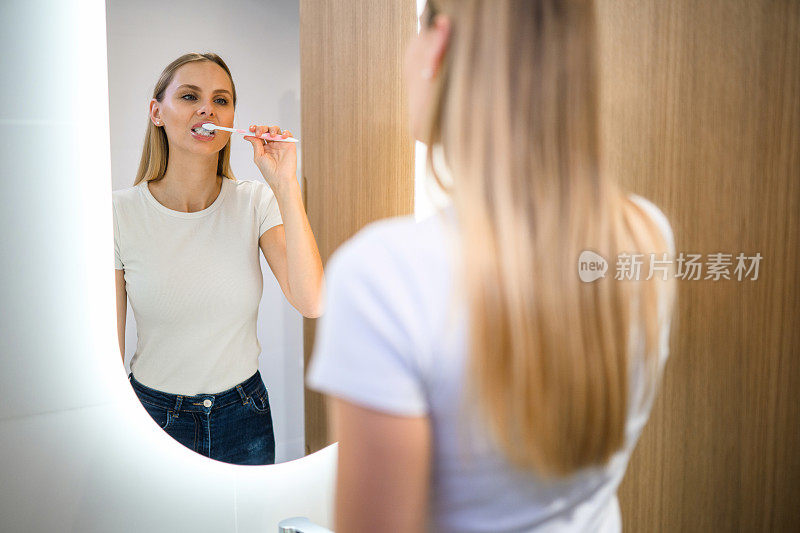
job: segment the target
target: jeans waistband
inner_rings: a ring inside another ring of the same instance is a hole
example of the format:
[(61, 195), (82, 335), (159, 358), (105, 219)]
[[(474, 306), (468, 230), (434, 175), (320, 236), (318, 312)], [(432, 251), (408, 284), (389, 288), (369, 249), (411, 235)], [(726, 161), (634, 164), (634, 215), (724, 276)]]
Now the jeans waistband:
[(221, 408), (237, 402), (244, 404), (264, 386), (260, 373), (258, 370), (253, 376), (229, 389), (215, 394), (200, 394), (191, 396), (171, 394), (147, 387), (135, 379), (131, 372), (128, 377), (131, 384), (140, 400), (162, 408), (171, 409), (175, 412), (208, 412), (213, 409)]

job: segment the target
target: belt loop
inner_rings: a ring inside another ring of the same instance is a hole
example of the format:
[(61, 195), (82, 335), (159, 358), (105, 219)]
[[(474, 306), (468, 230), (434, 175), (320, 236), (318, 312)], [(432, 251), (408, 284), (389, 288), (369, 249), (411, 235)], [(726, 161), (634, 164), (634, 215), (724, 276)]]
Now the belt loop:
[(242, 384), (239, 384), (235, 386), (242, 400), (242, 403), (245, 404), (247, 403), (248, 399), (247, 395), (245, 394), (241, 385)]
[(176, 403), (174, 409), (174, 417), (178, 419), (179, 415), (180, 409), (183, 398), (184, 397), (180, 395), (176, 395)]

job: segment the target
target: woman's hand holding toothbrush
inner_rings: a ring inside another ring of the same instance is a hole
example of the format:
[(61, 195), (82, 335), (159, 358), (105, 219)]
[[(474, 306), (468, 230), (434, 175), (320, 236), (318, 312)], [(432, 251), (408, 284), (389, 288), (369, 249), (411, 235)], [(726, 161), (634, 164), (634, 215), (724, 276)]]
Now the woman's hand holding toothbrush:
[(287, 130), (283, 131), (278, 126), (263, 126), (251, 125), (249, 131), (253, 132), (253, 136), (245, 136), (244, 139), (250, 141), (254, 149), (254, 161), (261, 172), (266, 182), (276, 194), (287, 185), (297, 184), (296, 169), (297, 163), (295, 142), (273, 142), (257, 137), (263, 134), (269, 134), (276, 139), (291, 137), (291, 132)]

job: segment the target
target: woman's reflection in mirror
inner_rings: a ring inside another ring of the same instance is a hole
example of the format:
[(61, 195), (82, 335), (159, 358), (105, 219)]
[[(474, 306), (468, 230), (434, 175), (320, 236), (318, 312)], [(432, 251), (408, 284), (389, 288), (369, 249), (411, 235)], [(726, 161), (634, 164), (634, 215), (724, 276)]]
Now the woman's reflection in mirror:
[(277, 139), (292, 135), (277, 126), (252, 125), (244, 141), (252, 144), (254, 161), (265, 181), (237, 181), (230, 168), (231, 134), (218, 130), (211, 133), (201, 127), (205, 122), (232, 128), (237, 97), (230, 70), (218, 54), (187, 53), (165, 67), (153, 90), (141, 159), (133, 186), (113, 193), (115, 259), (119, 343), (123, 361), (127, 301), (131, 303), (137, 326), (137, 347), (130, 363), (129, 381), (146, 411), (166, 433), (187, 447), (210, 458), (234, 464), (274, 464), (275, 444), (269, 396), (257, 366), (261, 349), (255, 330), (263, 283), (259, 254), (260, 249), (288, 302), (307, 318), (320, 316), (323, 271), (317, 246), (306, 215), (296, 177), (296, 144), (260, 139), (262, 133)]

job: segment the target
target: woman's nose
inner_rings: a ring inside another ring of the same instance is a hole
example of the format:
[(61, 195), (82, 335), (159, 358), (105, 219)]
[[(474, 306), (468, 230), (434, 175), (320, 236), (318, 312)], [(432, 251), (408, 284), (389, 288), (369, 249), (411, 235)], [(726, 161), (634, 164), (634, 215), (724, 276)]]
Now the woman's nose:
[(214, 113), (212, 104), (209, 102), (200, 107), (198, 110), (198, 114), (202, 116), (212, 116)]

